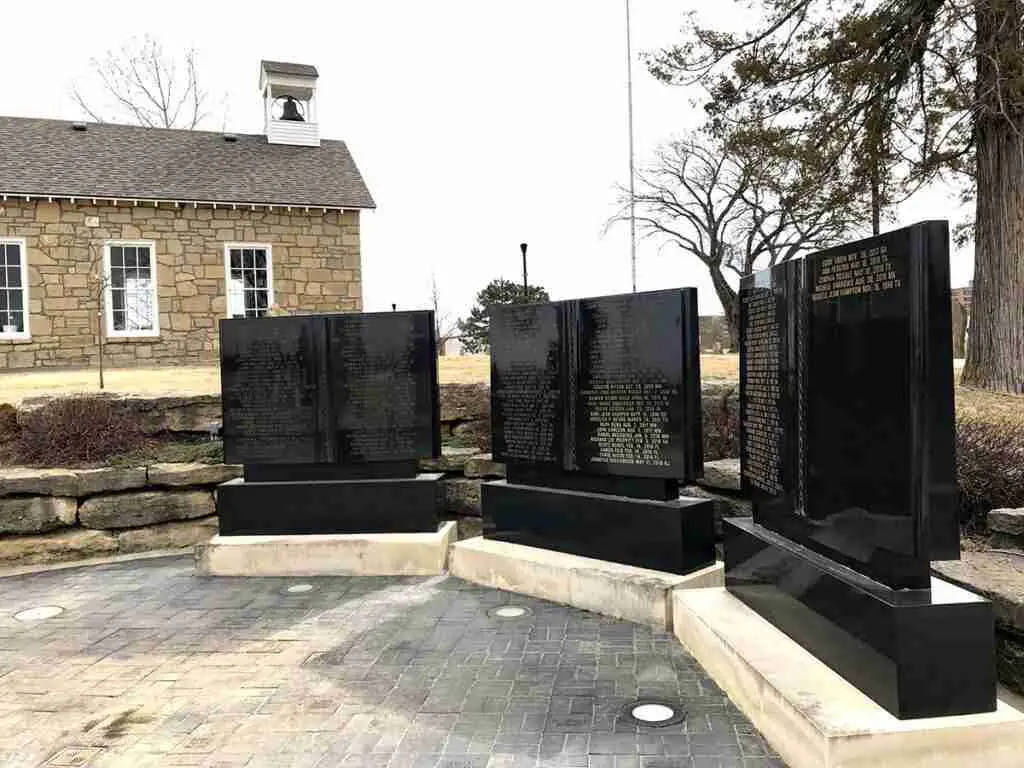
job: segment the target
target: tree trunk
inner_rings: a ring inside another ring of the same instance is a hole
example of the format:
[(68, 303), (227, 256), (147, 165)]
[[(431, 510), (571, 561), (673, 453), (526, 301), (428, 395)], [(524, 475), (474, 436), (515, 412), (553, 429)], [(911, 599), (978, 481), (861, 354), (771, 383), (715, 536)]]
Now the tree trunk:
[(1024, 394), (1024, 138), (1019, 131), (1024, 129), (1024, 87), (1019, 80), (1022, 75), (1020, 29), (1021, 0), (976, 0), (978, 59), (977, 85), (979, 106), (976, 118), (977, 192), (975, 266), (966, 362), (961, 382), (977, 387)]
[(708, 267), (717, 296), (723, 308), (727, 329), (729, 334), (731, 351), (738, 352), (739, 348), (739, 322), (738, 311), (739, 305), (736, 291), (729, 285), (721, 271), (715, 267)]

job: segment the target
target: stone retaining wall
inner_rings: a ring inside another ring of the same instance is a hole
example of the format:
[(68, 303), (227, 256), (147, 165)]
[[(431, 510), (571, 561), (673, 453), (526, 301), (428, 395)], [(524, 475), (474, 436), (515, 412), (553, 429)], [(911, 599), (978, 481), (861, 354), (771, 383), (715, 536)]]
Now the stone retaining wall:
[(53, 561), (100, 555), (189, 546), (212, 536), (216, 529), (215, 486), (242, 474), (240, 466), (191, 464), (155, 464), (147, 467), (74, 470), (14, 467), (0, 468), (0, 563), (16, 561), (26, 563)]

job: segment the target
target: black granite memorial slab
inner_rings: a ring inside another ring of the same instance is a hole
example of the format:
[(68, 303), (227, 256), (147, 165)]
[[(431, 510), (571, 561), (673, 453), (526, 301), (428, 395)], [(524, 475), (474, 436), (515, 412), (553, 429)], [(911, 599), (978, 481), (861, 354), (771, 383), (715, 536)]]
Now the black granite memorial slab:
[(711, 501), (678, 497), (668, 501), (635, 498), (534, 486), (515, 485), (502, 480), (483, 484), (480, 503), (485, 511), (484, 534), (486, 538), (531, 546), (683, 575), (715, 563), (715, 540), (713, 506)]
[(926, 590), (893, 590), (747, 519), (724, 520), (726, 578), (728, 590), (891, 713), (904, 719), (990, 712), (996, 708), (995, 646), (992, 603), (934, 576)]
[(742, 489), (753, 499), (756, 522), (894, 588), (928, 588), (930, 559), (956, 559), (959, 553), (953, 422), (953, 380), (950, 323), (948, 231), (945, 222), (930, 222), (815, 254), (744, 279), (740, 289)]
[(679, 484), (699, 477), (703, 468), (696, 291), (690, 288), (540, 304), (494, 307), (491, 314), (492, 426), (494, 459), (507, 463), (507, 481), (484, 484), (482, 498), (485, 537), (679, 573), (709, 565), (714, 559), (713, 506), (679, 498)]
[(318, 315), (222, 320), (220, 325), (224, 450), (226, 462), (244, 464), (244, 482), (223, 486), (218, 501), (221, 534), (400, 532), (437, 529), (438, 504), (437, 475), (417, 475), (417, 459), (440, 455), (440, 422), (433, 312), (427, 311), (332, 315)]
[(432, 312), (423, 311), (340, 315), (318, 315), (220, 320), (223, 429), (226, 462), (242, 464), (341, 464), (358, 466), (375, 462), (409, 461), (440, 454), (439, 402)]
[(930, 560), (959, 557), (953, 419), (953, 382), (950, 313), (948, 224), (929, 222), (811, 255), (743, 279), (740, 289), (740, 401), (742, 486), (753, 502), (753, 520), (725, 520), (726, 588), (898, 717), (909, 718), (991, 711), (995, 706), (993, 619), (990, 603), (930, 576)]

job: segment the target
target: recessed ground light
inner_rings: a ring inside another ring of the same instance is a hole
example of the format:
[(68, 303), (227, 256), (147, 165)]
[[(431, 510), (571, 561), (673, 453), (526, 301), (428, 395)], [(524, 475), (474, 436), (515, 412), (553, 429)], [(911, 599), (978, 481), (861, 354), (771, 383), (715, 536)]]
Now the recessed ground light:
[(290, 585), (286, 590), (288, 593), (295, 594), (311, 592), (314, 588), (313, 584), (305, 583)]
[(627, 705), (623, 711), (624, 718), (638, 725), (654, 727), (662, 727), (677, 724), (683, 721), (686, 717), (685, 712), (681, 707), (670, 702), (659, 700), (638, 700)]
[(507, 620), (511, 620), (523, 618), (531, 614), (531, 610), (524, 606), (506, 604), (492, 609), (488, 611), (488, 615), (493, 618)]
[(40, 606), (21, 611), (15, 614), (15, 619), (25, 622), (39, 621), (52, 618), (63, 613), (64, 609), (58, 606)]

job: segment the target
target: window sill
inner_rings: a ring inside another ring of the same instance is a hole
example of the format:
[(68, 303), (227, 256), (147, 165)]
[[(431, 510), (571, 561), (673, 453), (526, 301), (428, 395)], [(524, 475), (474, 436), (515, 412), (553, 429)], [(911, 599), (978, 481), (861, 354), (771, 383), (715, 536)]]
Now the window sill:
[(160, 334), (148, 334), (146, 335), (116, 336), (104, 336), (104, 344), (116, 343), (150, 342), (151, 343), (160, 341)]
[(25, 344), (30, 343), (33, 341), (31, 337), (26, 335), (12, 336), (4, 335), (0, 335), (0, 344)]

